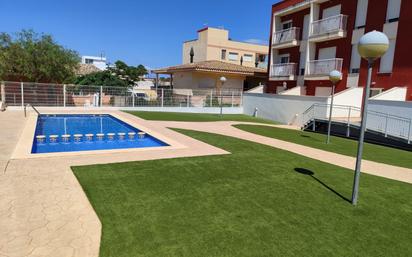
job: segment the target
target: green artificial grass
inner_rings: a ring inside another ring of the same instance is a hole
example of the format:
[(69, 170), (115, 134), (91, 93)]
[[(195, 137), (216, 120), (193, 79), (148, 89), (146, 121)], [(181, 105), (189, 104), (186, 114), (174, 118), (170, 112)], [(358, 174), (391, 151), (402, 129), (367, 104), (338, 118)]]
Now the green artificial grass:
[(351, 171), (274, 148), (229, 137), (198, 132), (178, 130), (185, 134), (231, 152), (231, 155), (171, 159), (78, 167), (72, 168), (101, 221), (103, 226), (100, 256), (133, 257), (215, 257), (314, 256), (409, 256), (412, 251), (412, 185), (364, 174), (361, 178), (359, 205), (354, 208), (347, 200), (351, 194), (353, 175)]
[(276, 124), (273, 121), (267, 120), (261, 118), (257, 118), (241, 114), (224, 114), (222, 117), (218, 114), (209, 114), (187, 113), (160, 112), (129, 111), (127, 112), (141, 118), (148, 120), (175, 121), (200, 122), (225, 121), (231, 121), (254, 122), (259, 123)]
[[(308, 132), (264, 126), (246, 125), (241, 124), (233, 126), (239, 129), (264, 136), (278, 139), (315, 148), (350, 156), (356, 157), (358, 144), (356, 140), (332, 136), (330, 145), (326, 144), (326, 135)], [(412, 168), (412, 152), (374, 144), (366, 143), (365, 142), (364, 149), (363, 159), (408, 168)]]

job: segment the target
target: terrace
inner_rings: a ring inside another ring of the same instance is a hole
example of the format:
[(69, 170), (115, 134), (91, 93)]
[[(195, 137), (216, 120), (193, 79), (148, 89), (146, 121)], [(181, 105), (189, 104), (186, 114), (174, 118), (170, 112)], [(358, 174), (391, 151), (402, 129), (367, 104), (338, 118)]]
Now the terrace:
[(331, 58), (333, 59), (329, 59), (313, 60), (308, 62), (307, 65), (307, 70), (305, 75), (305, 79), (310, 80), (328, 80), (328, 76), (331, 71), (335, 70), (342, 71), (343, 62), (343, 58)]
[(279, 49), (297, 46), (299, 45), (300, 33), (300, 28), (294, 27), (288, 29), (274, 32), (272, 40), (272, 47), (275, 49)]
[[(10, 152), (1, 186), (5, 201), (3, 237), (18, 227), (19, 233), (29, 234), (28, 238), (17, 238), (2, 246), (2, 252), (8, 253), (17, 247), (22, 253), (56, 251), (53, 241), (65, 246), (60, 252), (77, 256), (212, 256), (216, 255), (235, 256), (254, 254), (262, 256), (278, 252), (283, 256), (316, 255), (334, 251), (344, 255), (360, 254), (364, 256), (373, 256), (377, 253), (404, 255), (409, 252), (410, 234), (403, 228), (412, 222), (407, 206), (411, 204), (410, 200), (412, 177), (411, 152), (374, 145), (366, 143), (361, 192), (361, 201), (355, 209), (349, 202), (353, 174), (350, 170), (354, 164), (355, 141), (333, 137), (331, 145), (325, 146), (323, 142), (324, 136), (300, 131), (265, 120), (241, 115), (229, 115), (138, 112), (123, 113), (116, 111), (110, 113), (132, 125), (151, 129), (152, 133), (177, 142), (182, 146), (172, 149), (154, 149), (137, 153), (133, 151), (93, 154), (72, 155), (29, 159), (16, 157), (11, 144), (2, 148)], [(20, 140), (17, 135), (26, 131), (21, 112), (8, 110), (0, 119), (15, 136), (13, 141)], [(14, 206), (20, 206), (29, 214), (12, 219)], [(355, 220), (357, 238), (346, 236), (354, 231), (351, 226)], [(364, 248), (362, 242), (371, 240), (373, 247)], [(353, 245), (351, 249), (341, 247), (341, 243)], [(20, 194), (10, 193), (18, 186)], [(39, 209), (28, 203), (40, 203)], [(337, 239), (324, 245), (332, 237)], [(374, 228), (375, 233), (370, 234), (370, 228)], [(284, 235), (292, 235), (292, 240)]]
[(312, 22), (310, 26), (309, 41), (314, 42), (321, 42), (325, 41), (338, 39), (346, 37), (347, 29), (347, 23), (348, 15), (338, 15), (319, 20)]
[(271, 65), (270, 74), (270, 78), (273, 80), (295, 80), (297, 65), (296, 63), (280, 63), (282, 64), (277, 64)]

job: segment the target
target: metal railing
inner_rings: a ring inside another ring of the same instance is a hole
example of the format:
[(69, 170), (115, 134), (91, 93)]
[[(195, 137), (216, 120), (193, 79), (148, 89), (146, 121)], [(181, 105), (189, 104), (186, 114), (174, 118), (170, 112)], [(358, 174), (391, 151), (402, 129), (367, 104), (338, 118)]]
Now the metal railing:
[(343, 58), (334, 58), (332, 59), (315, 60), (307, 62), (307, 71), (306, 75), (329, 75), (331, 71), (335, 70), (342, 71), (343, 62)]
[(297, 64), (295, 63), (283, 63), (279, 64), (275, 64), (271, 65), (270, 76), (273, 77), (281, 77), (295, 75), (296, 73)]
[(18, 106), (25, 107), (25, 103), (29, 103), (38, 107), (142, 107), (220, 107), (221, 102), (224, 107), (237, 107), (242, 106), (242, 99), (243, 91), (239, 89), (223, 89), (222, 91), (214, 89), (178, 89), (164, 88), (140, 89), (136, 87), (120, 87), (98, 86), (76, 85), (46, 84), (38, 83), (4, 82), (4, 98), (8, 106)]
[(27, 117), (27, 108), (30, 107), (34, 110), (37, 114), (38, 115), (40, 116), (41, 114), (34, 106), (30, 104), (26, 104), (24, 107), (24, 116)]
[[(368, 115), (366, 127), (367, 130), (379, 132), (383, 134), (387, 137), (389, 136), (406, 140), (410, 144), (412, 140), (412, 119), (389, 114), (370, 110), (367, 111)], [(347, 136), (350, 137), (350, 127), (355, 126), (359, 127), (361, 119), (361, 109), (357, 107), (338, 105), (333, 105), (332, 120), (335, 122), (340, 122), (346, 124), (347, 128)], [(329, 114), (330, 104), (314, 104), (303, 113), (302, 113), (300, 121), (300, 126), (304, 129), (308, 128), (309, 125), (312, 125), (312, 130), (315, 130), (315, 125), (314, 120), (328, 120)]]
[(273, 34), (272, 45), (277, 45), (294, 41), (295, 40), (299, 40), (300, 36), (300, 28), (294, 27), (288, 29), (274, 32)]
[(310, 37), (320, 36), (326, 34), (338, 32), (345, 31), (347, 27), (347, 23), (348, 17), (349, 16), (340, 14), (341, 15), (338, 15), (319, 20), (312, 22), (310, 28)]

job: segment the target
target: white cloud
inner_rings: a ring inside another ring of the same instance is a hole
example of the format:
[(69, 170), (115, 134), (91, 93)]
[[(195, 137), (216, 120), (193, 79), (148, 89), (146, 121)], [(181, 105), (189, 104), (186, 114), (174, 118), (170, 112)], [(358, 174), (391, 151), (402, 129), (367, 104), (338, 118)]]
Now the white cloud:
[(268, 41), (267, 40), (255, 39), (247, 39), (243, 41), (247, 42), (245, 43), (257, 44), (264, 45), (268, 45)]

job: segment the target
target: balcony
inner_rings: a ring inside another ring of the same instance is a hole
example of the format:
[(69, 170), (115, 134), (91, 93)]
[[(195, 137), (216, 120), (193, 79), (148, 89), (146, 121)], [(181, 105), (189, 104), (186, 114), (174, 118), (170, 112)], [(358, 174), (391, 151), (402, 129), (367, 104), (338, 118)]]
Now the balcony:
[(270, 75), (270, 79), (273, 80), (295, 80), (295, 77), (297, 65), (296, 63), (280, 63), (282, 64), (277, 64), (271, 65)]
[(307, 63), (307, 67), (305, 76), (305, 80), (328, 80), (330, 72), (334, 70), (342, 71), (343, 59), (341, 58), (334, 58), (332, 59), (316, 60), (310, 61)]
[(300, 29), (296, 27), (292, 27), (292, 28), (275, 32), (273, 35), (272, 42), (272, 46), (274, 49), (278, 49), (292, 47), (297, 46), (299, 45)]
[(347, 31), (346, 32), (348, 16), (346, 15), (338, 15), (336, 16), (328, 17), (328, 18), (312, 22), (310, 28), (309, 40), (312, 42), (320, 42), (337, 39), (344, 38), (346, 37)]

